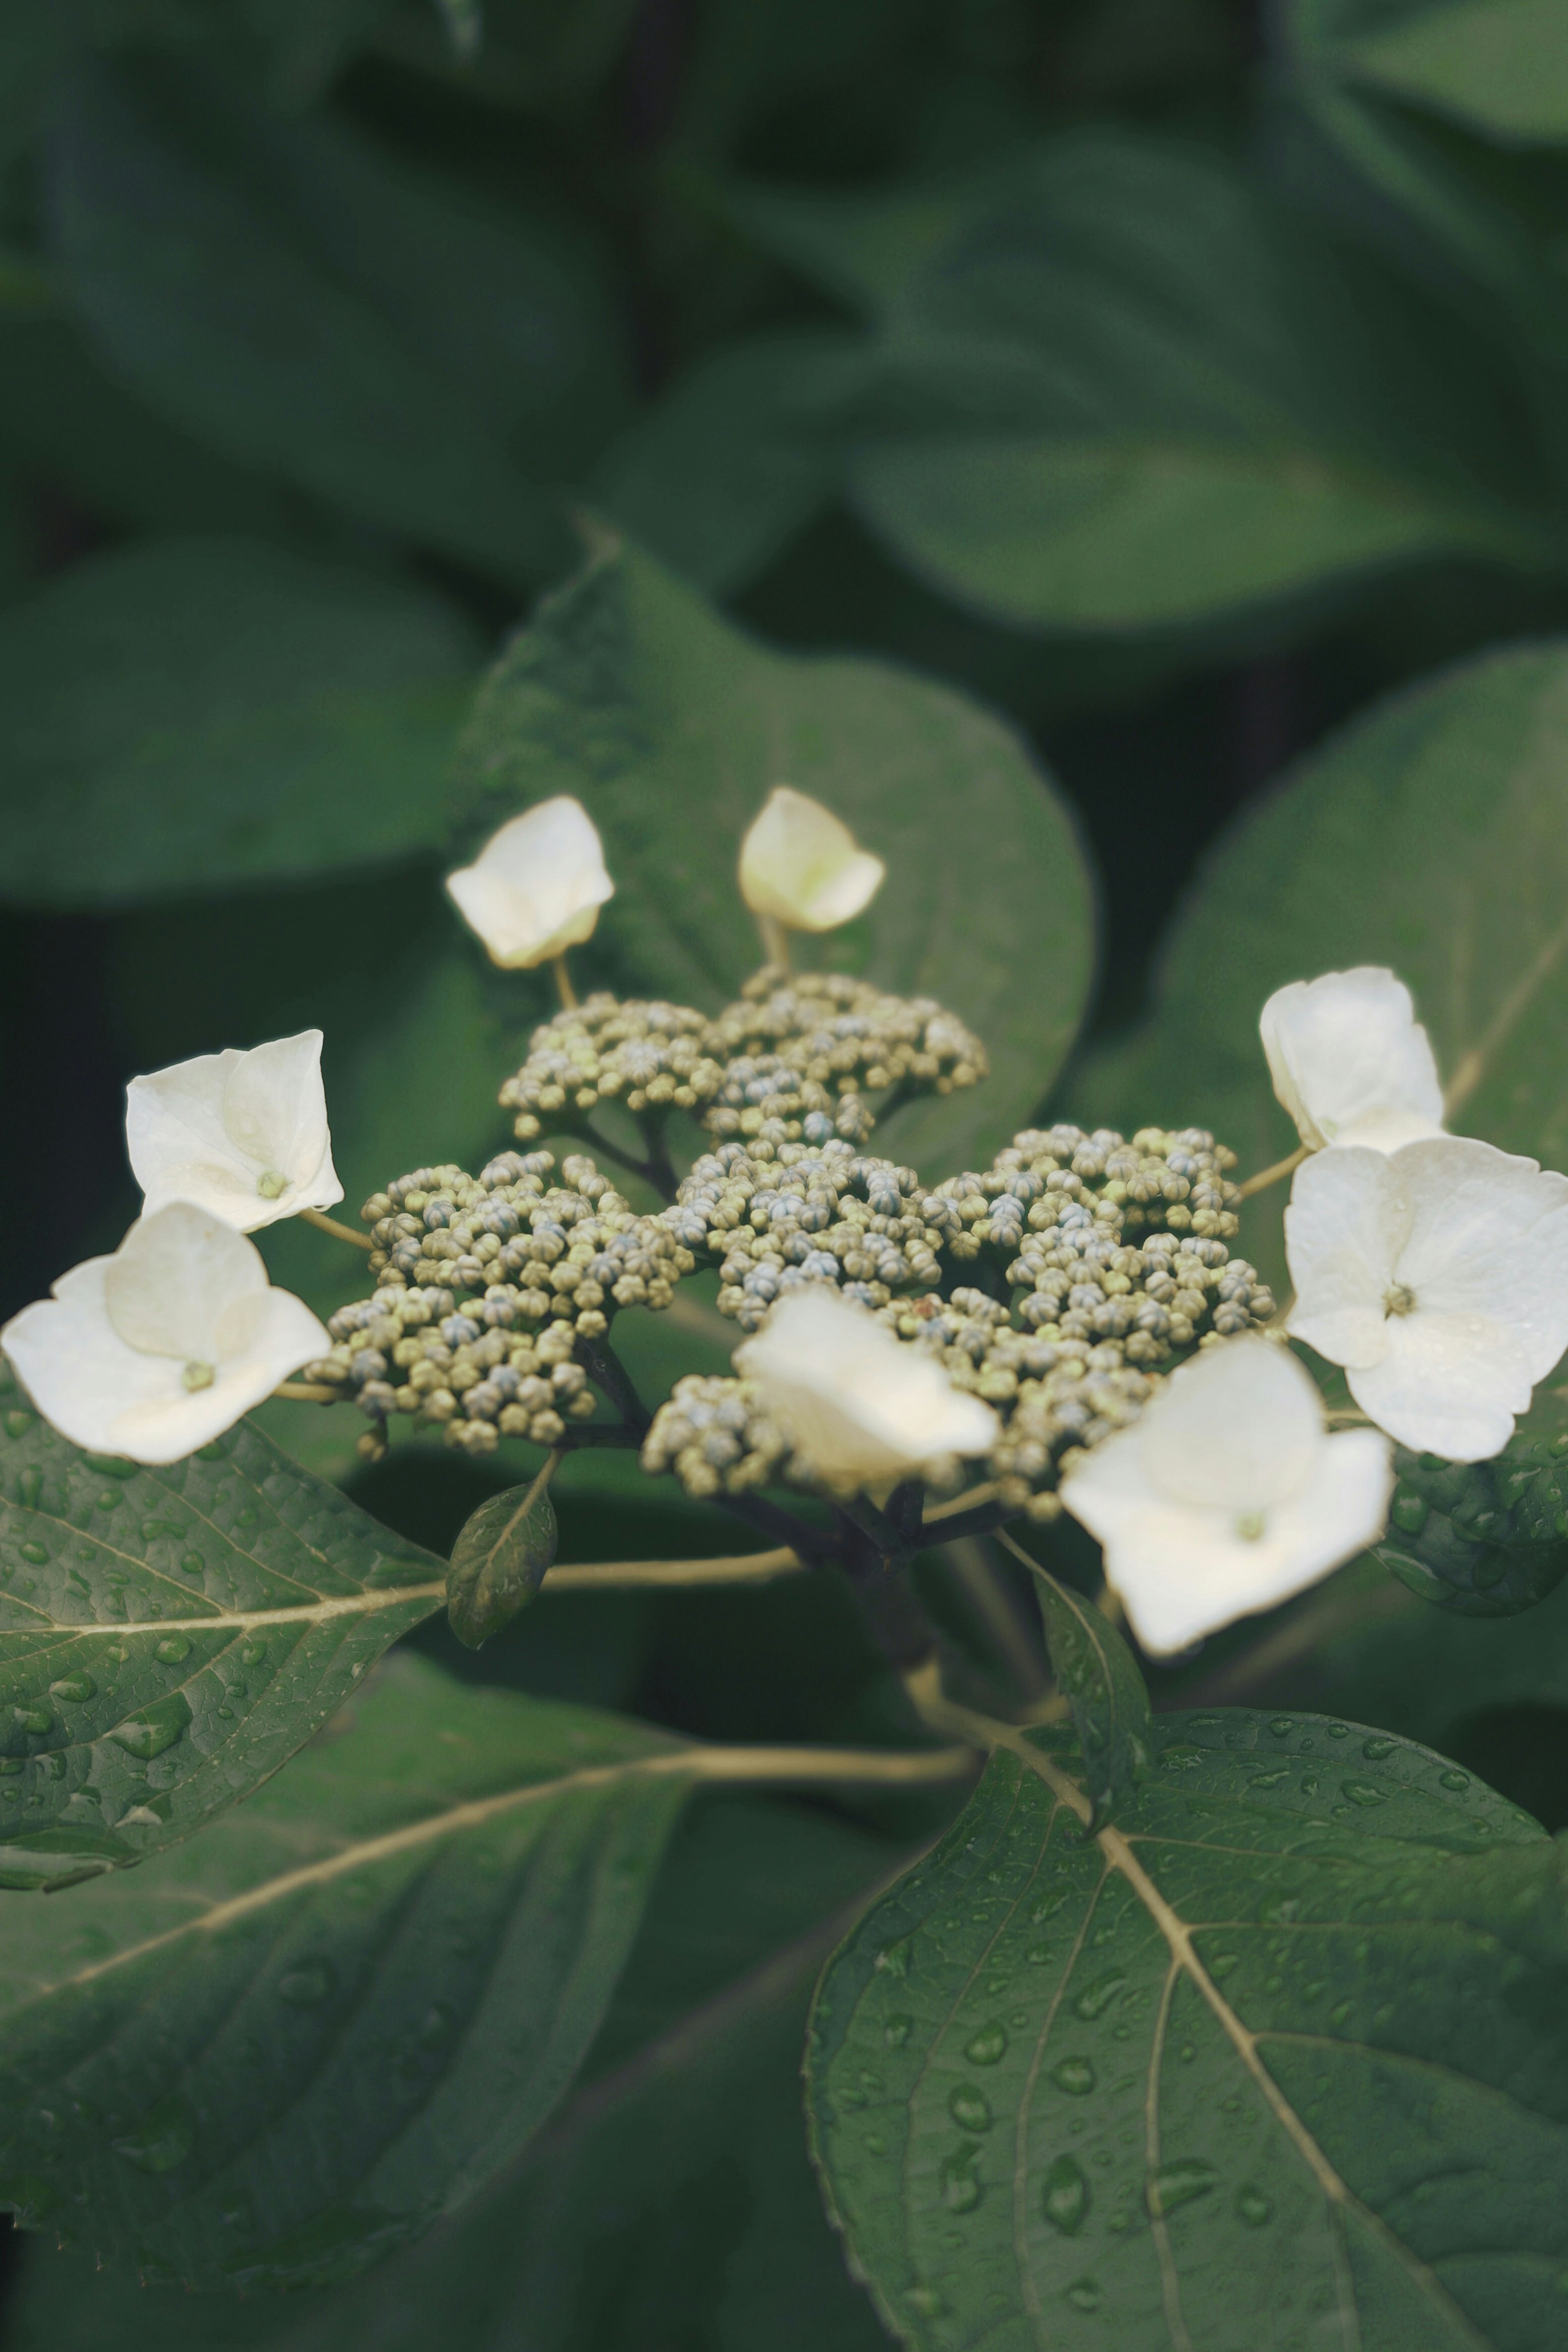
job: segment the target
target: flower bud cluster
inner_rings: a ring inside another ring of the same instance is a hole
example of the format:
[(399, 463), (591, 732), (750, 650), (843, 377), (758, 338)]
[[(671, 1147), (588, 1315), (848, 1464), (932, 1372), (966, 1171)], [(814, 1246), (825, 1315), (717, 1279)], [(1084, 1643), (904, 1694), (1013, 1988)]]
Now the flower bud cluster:
[(570, 1420), (591, 1417), (596, 1402), (574, 1355), (578, 1340), (602, 1338), (619, 1306), (666, 1307), (695, 1259), (661, 1220), (636, 1214), (586, 1156), (573, 1155), (562, 1166), (563, 1185), (552, 1184), (552, 1154), (500, 1154), (475, 1178), (454, 1167), (417, 1170), (371, 1198), (362, 1213), (373, 1231), (376, 1295), (340, 1309), (328, 1323), (332, 1353), (307, 1368), (306, 1378), (336, 1387), (380, 1425), (395, 1412), (445, 1429), (449, 1443), (487, 1454), (503, 1434), (556, 1444)]
[(527, 1062), (501, 1088), (500, 1102), (515, 1112), (515, 1130), (520, 1139), (530, 1140), (549, 1127), (568, 1128), (586, 1118), (603, 1099), (623, 1101), (633, 1113), (674, 1108), (700, 1113), (718, 1095), (725, 1073), (706, 1045), (710, 1024), (700, 1012), (659, 1002), (623, 1002), (600, 992), (581, 1005), (562, 1011), (532, 1032)]
[(712, 1021), (690, 1008), (597, 994), (536, 1028), (527, 1061), (500, 1091), (521, 1140), (581, 1123), (605, 1099), (622, 1101), (636, 1115), (680, 1108), (700, 1117), (717, 1138), (822, 1144), (835, 1137), (862, 1143), (873, 1126), (866, 1095), (944, 1093), (976, 1083), (988, 1066), (979, 1040), (932, 999), (902, 999), (845, 975), (787, 975), (770, 966), (749, 982), (741, 998)]
[(707, 1051), (724, 1065), (724, 1084), (706, 1122), (714, 1136), (825, 1144), (833, 1134), (851, 1142), (865, 1141), (873, 1125), (866, 1094), (908, 1098), (931, 1092), (944, 1095), (979, 1082), (989, 1068), (984, 1046), (958, 1018), (930, 998), (900, 998), (845, 974), (789, 974), (771, 965), (755, 975), (708, 1030)]
[(741, 1494), (774, 1482), (811, 1488), (818, 1485), (808, 1465), (795, 1458), (791, 1440), (780, 1423), (766, 1412), (755, 1381), (729, 1376), (689, 1375), (679, 1380), (668, 1401), (657, 1411), (639, 1455), (642, 1468), (654, 1476), (672, 1471), (693, 1498), (707, 1499), (721, 1494)]
[(900, 1291), (933, 1289), (940, 1275), (941, 1231), (928, 1225), (921, 1213), (921, 1186), (915, 1170), (857, 1152), (850, 1142), (836, 1138), (816, 1148), (758, 1139), (748, 1150), (731, 1142), (698, 1160), (663, 1219), (686, 1247), (719, 1261), (721, 1281), (717, 1306), (748, 1332), (757, 1329), (776, 1297), (813, 1281), (826, 1281), (867, 1307), (882, 1307)]

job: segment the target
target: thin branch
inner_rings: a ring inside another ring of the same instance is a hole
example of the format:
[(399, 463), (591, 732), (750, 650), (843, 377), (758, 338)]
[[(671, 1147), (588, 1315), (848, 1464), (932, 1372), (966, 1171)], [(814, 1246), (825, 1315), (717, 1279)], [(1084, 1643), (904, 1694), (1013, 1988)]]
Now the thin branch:
[(579, 999), (572, 981), (566, 955), (564, 950), (551, 960), (552, 973), (562, 1011), (578, 1009)]
[(927, 1511), (924, 1516), (923, 1526), (928, 1528), (994, 1499), (1000, 1490), (995, 1481), (982, 1482)]
[(641, 1435), (621, 1423), (592, 1423), (570, 1425), (559, 1442), (566, 1452), (599, 1448), (640, 1449)]
[(1238, 1197), (1247, 1199), (1291, 1175), (1310, 1154), (1311, 1147), (1302, 1143), (1292, 1153), (1245, 1181), (1238, 1188)]
[(348, 1391), (335, 1384), (286, 1381), (279, 1384), (270, 1393), (274, 1399), (323, 1404), (342, 1401)]
[(927, 1539), (945, 1544), (963, 1538), (992, 1533), (1023, 1516), (1016, 1507), (994, 1500), (935, 1524), (930, 1516), (922, 1524)]
[(874, 1786), (932, 1784), (968, 1777), (974, 1768), (972, 1748), (967, 1745), (920, 1750), (878, 1750), (773, 1748), (693, 1748), (659, 1761), (670, 1771), (690, 1771), (701, 1780), (731, 1784), (759, 1781), (780, 1785), (829, 1784)]
[(559, 1566), (552, 1568), (541, 1589), (543, 1592), (612, 1591), (759, 1584), (807, 1570), (811, 1564), (788, 1546), (745, 1555), (695, 1559), (638, 1560)]
[(300, 1209), (296, 1213), (300, 1220), (321, 1231), (367, 1252), (373, 1250), (375, 1245), (372, 1237), (313, 1208)]
[(651, 1417), (607, 1337), (597, 1339), (579, 1338), (576, 1344), (577, 1359), (592, 1381), (603, 1391), (639, 1444), (651, 1424)]

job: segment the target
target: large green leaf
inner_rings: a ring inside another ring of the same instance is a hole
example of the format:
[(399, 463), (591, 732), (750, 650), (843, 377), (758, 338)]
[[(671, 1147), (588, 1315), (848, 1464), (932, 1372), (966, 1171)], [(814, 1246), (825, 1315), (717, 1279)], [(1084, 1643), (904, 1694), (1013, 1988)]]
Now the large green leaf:
[(599, 933), (633, 986), (710, 1007), (724, 1002), (760, 959), (756, 935), (734, 880), (741, 838), (773, 784), (787, 782), (827, 803), (889, 866), (889, 878), (867, 914), (837, 942), (884, 985), (938, 996), (981, 1034), (994, 1074), (977, 1092), (910, 1107), (879, 1132), (877, 1148), (949, 1160), (993, 1148), (1027, 1118), (1069, 1045), (1084, 1006), (1090, 955), (1090, 890), (1069, 818), (1015, 735), (952, 691), (869, 661), (784, 656), (741, 634), (642, 553), (608, 541), (511, 644), (482, 693), (460, 757), (459, 786), (472, 800), (474, 832), (555, 793), (581, 796), (602, 830), (617, 889)]
[(58, 265), (68, 289), (116, 370), (153, 405), (229, 456), (266, 468), (360, 516), (479, 563), (508, 581), (534, 579), (562, 554), (551, 500), (538, 486), (589, 451), (619, 406), (615, 367), (594, 292), (570, 259), (537, 236), (400, 173), (342, 130), (281, 121), (215, 80), (151, 68), (84, 69), (73, 83), (50, 161)]
[(81, 1454), (38, 1419), (0, 1360), (0, 1696), (8, 1722), (0, 1759), (0, 1887), (46, 1887), (134, 1864), (200, 1827), (259, 1785), (314, 1734), (393, 1641), (444, 1602), (445, 1564), (389, 1535), (335, 1490), (300, 1468), (247, 1423), (185, 1461), (160, 1470)]
[(1531, 567), (1554, 559), (1520, 498), (1500, 496), (1488, 475), (1496, 419), (1469, 399), (1472, 354), (1451, 331), (1436, 343), (1410, 296), (1363, 261), (1353, 271), (1280, 215), (1240, 173), (1196, 152), (1125, 134), (1066, 137), (1039, 156), (1027, 192), (1013, 192), (914, 275), (888, 314), (882, 350), (890, 376), (937, 411), (935, 426), (867, 443), (852, 474), (860, 509), (895, 552), (928, 582), (998, 621), (1048, 629), (1117, 630), (1211, 624), (1254, 607), (1321, 597), (1376, 572), (1439, 556), (1473, 555)]
[(0, 788), (7, 845), (0, 892), (14, 901), (98, 906), (382, 865), (438, 842), (444, 826), (444, 769), (481, 652), (474, 634), (447, 603), (412, 585), (307, 561), (262, 543), (219, 540), (153, 541), (77, 566), (0, 622)]
[(849, 2283), (809, 2168), (800, 2108), (799, 2065), (811, 1983), (834, 1937), (831, 1915), (897, 1858), (893, 1849), (817, 1811), (766, 1800), (717, 1794), (687, 1811), (670, 1842), (637, 1941), (578, 2086), (516, 2167), (428, 2238), (353, 2287), (285, 2298), (195, 2297), (35, 2245), (6, 2322), (12, 2352), (86, 2352), (109, 2339), (128, 2352), (213, 2352), (260, 2344), (282, 2352), (426, 2352), (434, 2341), (461, 2341), (466, 2352), (500, 2352), (523, 2339), (531, 2352), (579, 2352), (588, 2328), (595, 2352), (702, 2345), (705, 2352), (870, 2352), (885, 2341), (862, 2294)]
[(1220, 2347), (1359, 2346), (1366, 2352), (1542, 2352), (1561, 2333), (1562, 2193), (1568, 2172), (1568, 1863), (1538, 1826), (1432, 1754), (1345, 1724), (1239, 1712), (1166, 1719), (1160, 1774), (1117, 1828), (1085, 1844), (1069, 1746), (1053, 1735), (1020, 1736), (999, 1755), (950, 1837), (863, 1920), (824, 1976), (807, 2072), (815, 2142), (833, 2206), (889, 2323), (923, 2352), (975, 2344), (1112, 2342), (1120, 2352), (1220, 2352)]
[(63, 1903), (21, 1906), (0, 1961), (0, 2179), (25, 2222), (62, 2224), (94, 2251), (205, 2286), (297, 2285), (342, 2279), (465, 2198), (521, 2148), (560, 2098), (596, 2032), (636, 1931), (663, 1843), (686, 1793), (685, 1748), (668, 1735), (595, 1712), (463, 1686), (417, 1660), (403, 1658), (273, 1785), (181, 1849)]
[[(1365, 963), (1392, 966), (1411, 987), (1446, 1080), (1465, 1083), (1454, 1127), (1557, 1167), (1568, 1161), (1568, 646), (1542, 642), (1462, 665), (1373, 709), (1309, 757), (1212, 852), (1177, 919), (1162, 962), (1153, 1022), (1128, 1047), (1077, 1074), (1073, 1100), (1112, 1124), (1192, 1120), (1211, 1127), (1242, 1154), (1242, 1172), (1271, 1164), (1298, 1139), (1274, 1097), (1257, 1028), (1264, 999), (1284, 982)], [(1244, 1212), (1242, 1247), (1269, 1271), (1278, 1270), (1280, 1189)]]
[(1568, 16), (1557, 0), (1331, 0), (1321, 12), (1327, 47), (1342, 72), (1394, 97), (1449, 116), (1504, 142), (1559, 142), (1568, 139)]

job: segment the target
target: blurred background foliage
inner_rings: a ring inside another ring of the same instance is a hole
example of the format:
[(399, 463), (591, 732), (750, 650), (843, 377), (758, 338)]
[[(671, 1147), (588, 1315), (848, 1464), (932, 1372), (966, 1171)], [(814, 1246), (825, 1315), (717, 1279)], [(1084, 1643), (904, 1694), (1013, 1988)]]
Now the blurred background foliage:
[[(136, 1207), (120, 1139), (125, 1079), (189, 1054), (321, 1024), (337, 1153), (352, 1201), (415, 1161), (487, 1155), (506, 1139), (493, 1098), (545, 996), (487, 972), (440, 897), (440, 873), (500, 780), (514, 802), (590, 782), (622, 888), (582, 977), (721, 1001), (750, 952), (728, 895), (733, 834), (779, 767), (844, 810), (894, 866), (886, 905), (835, 943), (841, 961), (947, 995), (994, 1048), (991, 1096), (889, 1140), (941, 1174), (1045, 1107), (1089, 1123), (1209, 1120), (1256, 1166), (1288, 1145), (1256, 1053), (1256, 1007), (1277, 980), (1373, 955), (1406, 971), (1452, 1069), (1567, 898), (1568, 464), (1568, 11), (1547, 0), (0, 0), (0, 939), (5, 1132), (29, 1195), (0, 1273), (7, 1312), (122, 1231)], [(305, 2344), (388, 2341), (461, 2302), (464, 2339), (586, 2351), (737, 2344), (875, 2341), (826, 2239), (799, 2147), (793, 2054), (826, 1913), (903, 1852), (930, 1811), (733, 1800), (685, 1837), (584, 2088), (480, 2221), (391, 2271), (370, 2300), (290, 2316)], [(557, 1600), (478, 1662), (429, 1636), (451, 1670), (630, 1709), (708, 1735), (882, 1739), (899, 1729), (888, 1683), (827, 1580), (738, 1595)], [(1361, 1567), (1279, 1622), (1274, 1694), (1441, 1743), (1550, 1823), (1568, 1822), (1568, 1597), (1507, 1624), (1447, 1617)], [(336, 1417), (271, 1406), (274, 1433), (411, 1537), (445, 1549), (487, 1480), (448, 1455), (359, 1469)], [(727, 1549), (729, 1540), (609, 1460), (563, 1474), (565, 1559)], [(1563, 1017), (1543, 1002), (1470, 1111), (1476, 1132), (1559, 1160), (1568, 1145)], [(121, 2303), (55, 2263), (13, 2295), (13, 2340), (67, 2352), (131, 2326)], [(319, 1234), (268, 1236), (274, 1272), (324, 1304), (353, 1286)], [(722, 1351), (692, 1318), (626, 1339), (650, 1387)], [(275, 2315), (147, 2315), (161, 2346), (272, 2342)], [(981, 1620), (951, 1563), (931, 1591), (973, 1654), (1033, 1635)], [(1239, 1629), (1161, 1687), (1223, 1698)], [(629, 2150), (668, 2148), (689, 2151), (651, 2203)], [(474, 691), (535, 598), (566, 582), (524, 644)], [(745, 1855), (765, 1855), (752, 1926), (732, 1894)], [(1245, 1244), (1273, 1272), (1279, 1217)]]

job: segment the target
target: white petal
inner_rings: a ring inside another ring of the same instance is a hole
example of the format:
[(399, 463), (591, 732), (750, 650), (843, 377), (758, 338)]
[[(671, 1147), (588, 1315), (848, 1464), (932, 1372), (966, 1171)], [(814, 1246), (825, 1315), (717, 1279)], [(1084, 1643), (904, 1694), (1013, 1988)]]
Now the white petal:
[(1279, 1605), (1364, 1549), (1383, 1531), (1393, 1478), (1387, 1442), (1374, 1432), (1354, 1432), (1325, 1440), (1305, 1486), (1293, 1499), (1269, 1511), (1261, 1537), (1240, 1535), (1233, 1513), (1184, 1507), (1162, 1496), (1148, 1482), (1134, 1428), (1096, 1448), (1062, 1485), (1063, 1504), (1104, 1544), (1107, 1578), (1121, 1595), (1138, 1639), (1152, 1654), (1168, 1654), (1248, 1613)]
[(1288, 1328), (1331, 1362), (1366, 1367), (1381, 1361), (1387, 1347), (1386, 1297), (1395, 1279), (1394, 1267), (1409, 1236), (1412, 1211), (1398, 1171), (1401, 1159), (1348, 1146), (1311, 1158), (1297, 1171), (1285, 1220), (1288, 1262), (1298, 1297)]
[(0, 1331), (0, 1343), (44, 1418), (70, 1442), (89, 1451), (118, 1454), (122, 1450), (115, 1435), (117, 1420), (131, 1405), (151, 1405), (184, 1392), (180, 1381), (184, 1364), (167, 1356), (142, 1353), (121, 1338), (110, 1323), (103, 1296), (104, 1275), (114, 1260), (105, 1255), (79, 1265), (55, 1285), (55, 1297), (26, 1307)]
[(1418, 1311), (1483, 1318), (1506, 1325), (1523, 1355), (1532, 1383), (1552, 1370), (1568, 1346), (1568, 1179), (1479, 1140), (1444, 1138), (1404, 1148), (1394, 1161), (1412, 1206), (1412, 1232), (1397, 1266), (1398, 1279), (1415, 1294)]
[(245, 1302), (252, 1327), (244, 1352), (219, 1362), (212, 1385), (187, 1394), (179, 1384), (178, 1368), (172, 1368), (176, 1393), (128, 1400), (113, 1422), (110, 1450), (152, 1465), (181, 1459), (228, 1429), (304, 1363), (330, 1350), (331, 1338), (314, 1314), (297, 1297), (270, 1288), (257, 1300)]
[(447, 891), (496, 963), (507, 969), (531, 968), (588, 939), (595, 926), (599, 907), (613, 895), (614, 886), (605, 867), (601, 839), (582, 803), (563, 794), (543, 803), (505, 824), (485, 846), (476, 863), (447, 877)]
[(1259, 1337), (1243, 1338), (1205, 1349), (1171, 1377), (1140, 1421), (1136, 1433), (1145, 1474), (1152, 1488), (1170, 1501), (1239, 1515), (1265, 1510), (1304, 1486), (1325, 1440), (1321, 1392), (1305, 1369), (1285, 1348)]
[(1284, 987), (1268, 1000), (1260, 1018), (1260, 1032), (1278, 1097), (1295, 1120), (1303, 1141), (1315, 1150), (1342, 1140), (1394, 1149), (1384, 1134), (1404, 1142), (1413, 1134), (1438, 1132), (1442, 1118), (1442, 1093), (1429, 1039), (1415, 1019), (1409, 990), (1387, 969), (1363, 967)]
[[(242, 1231), (253, 1231), (307, 1207), (329, 1207), (343, 1197), (331, 1160), (321, 1067), (321, 1032), (313, 1030), (254, 1049), (200, 1056), (131, 1083), (127, 1098), (127, 1144), (133, 1171), (145, 1195), (149, 1213), (178, 1199), (201, 1206)], [(285, 1177), (281, 1192), (264, 1193), (259, 1188), (262, 1178)]]
[(240, 1298), (268, 1287), (265, 1266), (255, 1246), (231, 1226), (195, 1205), (176, 1202), (142, 1218), (131, 1230), (114, 1259), (106, 1262), (102, 1295), (109, 1318), (119, 1337), (131, 1348), (179, 1361), (216, 1363), (221, 1354), (220, 1328), (225, 1315)]
[(842, 1486), (877, 1486), (945, 1454), (973, 1455), (989, 1451), (1000, 1433), (995, 1414), (983, 1402), (954, 1388), (940, 1363), (922, 1349), (900, 1341), (866, 1313), (823, 1286), (786, 1294), (758, 1334), (735, 1352), (735, 1367), (755, 1383), (803, 1455), (829, 1482)]
[(879, 889), (887, 871), (882, 861), (859, 848), (848, 828), (824, 805), (787, 786), (776, 787), (742, 841), (739, 880), (744, 899), (754, 913), (774, 919), (791, 929), (816, 932), (837, 927), (861, 912)]
[(1482, 1317), (1417, 1312), (1388, 1320), (1389, 1346), (1384, 1360), (1374, 1367), (1351, 1370), (1350, 1391), (1363, 1410), (1403, 1445), (1456, 1461), (1487, 1460), (1501, 1450), (1513, 1432), (1514, 1415), (1529, 1407), (1532, 1383), (1523, 1350), (1509, 1329)]

